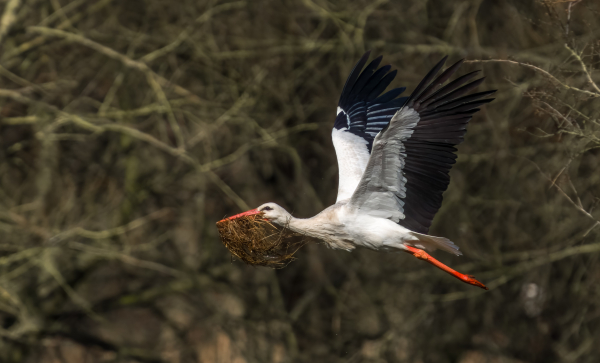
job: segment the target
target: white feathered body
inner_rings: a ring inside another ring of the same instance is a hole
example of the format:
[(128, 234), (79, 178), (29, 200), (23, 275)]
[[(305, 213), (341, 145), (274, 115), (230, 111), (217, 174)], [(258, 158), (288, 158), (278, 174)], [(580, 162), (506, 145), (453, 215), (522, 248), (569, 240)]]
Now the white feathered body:
[(405, 244), (429, 250), (442, 249), (454, 254), (460, 254), (457, 247), (448, 239), (421, 234), (411, 231), (388, 219), (366, 215), (352, 207), (345, 201), (341, 201), (325, 209), (314, 217), (305, 219), (294, 218), (290, 214), (287, 218), (287, 224), (289, 228), (299, 233), (322, 240), (330, 248), (350, 251), (358, 247), (387, 251), (394, 250), (405, 250)]

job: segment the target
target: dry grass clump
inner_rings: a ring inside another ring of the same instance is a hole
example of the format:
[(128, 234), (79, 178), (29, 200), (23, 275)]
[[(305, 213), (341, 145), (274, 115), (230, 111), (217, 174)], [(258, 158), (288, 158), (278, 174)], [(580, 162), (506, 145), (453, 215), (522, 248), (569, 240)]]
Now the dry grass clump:
[(308, 242), (298, 234), (285, 227), (279, 228), (267, 221), (262, 219), (263, 213), (253, 215), (243, 216), (231, 219), (225, 219), (216, 223), (222, 243), (236, 257), (248, 264), (252, 265), (265, 266), (273, 268), (282, 268), (286, 266), (295, 259), (293, 255)]

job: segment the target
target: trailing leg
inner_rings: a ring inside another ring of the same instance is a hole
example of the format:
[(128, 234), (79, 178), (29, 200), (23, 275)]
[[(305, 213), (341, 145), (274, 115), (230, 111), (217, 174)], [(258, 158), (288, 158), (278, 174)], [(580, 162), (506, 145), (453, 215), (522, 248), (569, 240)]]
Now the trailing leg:
[(423, 260), (439, 268), (462, 281), (469, 284), (488, 290), (486, 286), (471, 276), (460, 273), (454, 270), (442, 263), (437, 260), (431, 256), (423, 250), (410, 246), (406, 246), (406, 252), (411, 254), (419, 259)]

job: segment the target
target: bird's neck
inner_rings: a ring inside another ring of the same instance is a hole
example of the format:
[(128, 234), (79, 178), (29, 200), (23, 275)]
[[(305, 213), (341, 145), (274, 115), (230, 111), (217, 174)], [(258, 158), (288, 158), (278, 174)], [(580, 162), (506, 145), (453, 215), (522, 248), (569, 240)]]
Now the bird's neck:
[(342, 224), (339, 221), (337, 213), (338, 208), (328, 208), (315, 216), (311, 218), (304, 219), (296, 218), (289, 216), (288, 224), (288, 228), (294, 232), (318, 239), (326, 243), (330, 248), (347, 250), (349, 251), (355, 248), (353, 244), (349, 242), (351, 238), (345, 231)]
[(291, 230), (298, 233), (305, 234), (309, 234), (310, 230), (312, 230), (312, 227), (310, 221), (313, 218), (305, 218), (307, 219), (300, 218), (296, 218), (290, 215), (288, 219), (288, 225), (287, 227)]
[(313, 217), (304, 219), (302, 218), (295, 218), (290, 215), (288, 222), (288, 228), (293, 231), (301, 234), (316, 238), (322, 239), (326, 238), (328, 228), (319, 214)]

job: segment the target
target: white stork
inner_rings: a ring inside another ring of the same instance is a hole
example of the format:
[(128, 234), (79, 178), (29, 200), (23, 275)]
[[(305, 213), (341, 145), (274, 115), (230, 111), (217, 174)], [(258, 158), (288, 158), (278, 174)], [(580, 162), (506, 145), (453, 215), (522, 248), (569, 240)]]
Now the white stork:
[(262, 213), (265, 219), (280, 226), (286, 226), (296, 232), (322, 240), (331, 248), (351, 251), (357, 246), (386, 251), (404, 251), (430, 263), (467, 283), (486, 289), (485, 285), (470, 276), (457, 272), (433, 258), (425, 250), (441, 249), (452, 254), (461, 255), (458, 247), (447, 238), (428, 235), (429, 228), (435, 215), (442, 203), (442, 194), (447, 189), (450, 179), (448, 173), (456, 159), (454, 146), (463, 142), (467, 124), (479, 107), (493, 100), (485, 97), (491, 95), (495, 90), (465, 95), (481, 84), (484, 78), (470, 81), (479, 71), (466, 74), (443, 86), (462, 64), (463, 60), (458, 61), (435, 78), (446, 61), (446, 56), (428, 73), (409, 97), (398, 97), (406, 88), (396, 88), (383, 93), (396, 75), (389, 65), (378, 68), (382, 57), (376, 58), (363, 70), (370, 55), (368, 51), (357, 63), (345, 83), (338, 105), (332, 136), (339, 167), (339, 183), (336, 203), (310, 219), (295, 218), (276, 203), (266, 203), (257, 208), (229, 218)]

